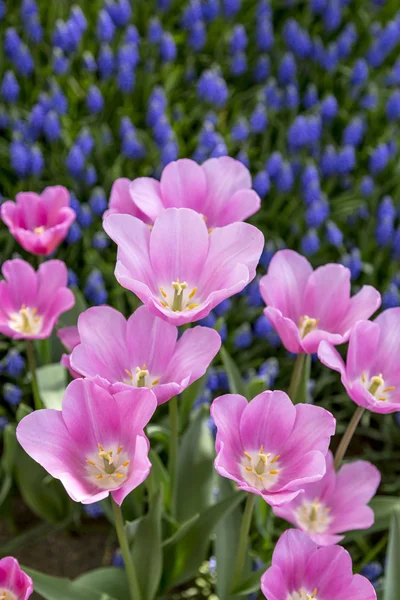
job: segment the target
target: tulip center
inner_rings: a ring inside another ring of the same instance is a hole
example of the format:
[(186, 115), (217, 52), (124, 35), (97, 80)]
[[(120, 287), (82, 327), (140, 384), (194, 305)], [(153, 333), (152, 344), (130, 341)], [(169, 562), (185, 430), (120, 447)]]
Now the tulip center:
[(361, 382), (364, 387), (374, 396), (376, 400), (380, 401), (385, 402), (389, 399), (390, 392), (395, 390), (395, 386), (387, 386), (383, 378), (382, 374), (376, 375), (369, 379), (365, 373), (366, 372), (362, 372), (361, 377)]
[(33, 232), (38, 235), (41, 235), (46, 229), (46, 227), (44, 226), (38, 226), (33, 229)]
[(21, 309), (18, 312), (10, 314), (10, 319), (8, 324), (11, 329), (19, 333), (33, 335), (37, 334), (41, 331), (43, 323), (43, 318), (36, 313), (38, 313), (37, 308), (32, 308), (22, 305)]
[(149, 380), (150, 374), (145, 364), (141, 367), (136, 367), (134, 375), (131, 370), (125, 369), (125, 373), (128, 375), (128, 379), (124, 379), (124, 383), (131, 385), (135, 387), (148, 387), (157, 385), (160, 381), (160, 377), (153, 380), (150, 384)]
[(100, 444), (98, 444), (98, 451), (92, 454), (86, 461), (86, 468), (88, 476), (99, 487), (106, 489), (115, 489), (121, 486), (128, 478), (130, 461), (126, 452), (124, 452), (122, 446), (116, 447), (112, 447), (107, 450)]
[(295, 514), (296, 520), (299, 526), (305, 531), (310, 533), (321, 534), (326, 532), (332, 520), (329, 514), (331, 510), (329, 507), (325, 507), (316, 497), (313, 502), (305, 501), (296, 509)]
[(302, 339), (307, 335), (317, 328), (319, 323), (319, 319), (312, 318), (306, 315), (304, 315), (300, 317), (299, 322), (299, 326), (300, 336)]
[(302, 588), (294, 592), (288, 596), (287, 600), (318, 600), (317, 595), (316, 597), (317, 592), (317, 588), (315, 588), (313, 592), (309, 592), (305, 591)]
[(4, 588), (0, 588), (0, 600), (17, 600), (17, 598), (12, 592), (7, 589)]
[(279, 454), (273, 457), (271, 453), (266, 453), (265, 454), (263, 444), (258, 451), (244, 451), (244, 457), (241, 462), (240, 467), (241, 473), (245, 481), (251, 486), (259, 490), (265, 490), (270, 488), (277, 481), (280, 470), (276, 468), (278, 466), (277, 462), (280, 458)]
[(170, 289), (166, 291), (163, 287), (159, 288), (162, 298), (161, 303), (165, 308), (169, 307), (173, 312), (180, 312), (184, 310), (191, 310), (200, 305), (192, 301), (197, 292), (197, 288), (195, 287), (190, 290), (188, 289), (188, 285), (186, 281), (181, 282), (179, 278), (177, 280), (172, 282)]

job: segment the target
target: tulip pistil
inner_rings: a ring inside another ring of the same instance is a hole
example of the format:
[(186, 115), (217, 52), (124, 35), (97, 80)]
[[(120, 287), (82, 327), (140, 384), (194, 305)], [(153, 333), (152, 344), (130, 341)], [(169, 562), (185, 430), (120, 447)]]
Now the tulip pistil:
[(394, 390), (395, 390), (395, 386), (385, 386), (385, 382), (382, 374), (376, 375), (369, 379), (363, 371), (361, 377), (361, 382), (371, 395), (375, 397), (375, 399), (379, 401), (384, 402), (388, 400), (388, 394)]
[(37, 308), (33, 308), (27, 307), (23, 304), (19, 312), (10, 314), (9, 327), (13, 330), (19, 333), (32, 335), (40, 332), (42, 328), (42, 317), (37, 314), (38, 312)]
[(319, 319), (312, 318), (306, 315), (300, 316), (299, 323), (300, 336), (303, 340), (303, 338), (317, 328), (319, 323)]
[(128, 469), (130, 461), (127, 455), (123, 450), (123, 446), (112, 448), (105, 450), (101, 444), (98, 444), (98, 452), (90, 457), (86, 459), (87, 471), (90, 479), (95, 480), (97, 485), (105, 489), (114, 489), (120, 486), (128, 477)]
[(259, 452), (250, 452), (244, 451), (245, 460), (242, 463), (242, 472), (246, 481), (251, 485), (259, 489), (266, 489), (276, 481), (276, 477), (279, 473), (279, 469), (273, 468), (270, 467), (279, 460), (280, 456), (278, 455), (272, 458), (272, 453), (264, 453), (264, 449), (262, 445)]
[(326, 507), (317, 497), (312, 502), (308, 501), (304, 501), (295, 511), (295, 516), (298, 524), (303, 530), (309, 532), (307, 533), (321, 534), (326, 532), (332, 520), (330, 514), (331, 510), (330, 507)]
[(35, 227), (33, 230), (35, 234), (39, 235), (43, 233), (45, 230), (46, 229), (45, 226), (38, 226), (40, 227)]

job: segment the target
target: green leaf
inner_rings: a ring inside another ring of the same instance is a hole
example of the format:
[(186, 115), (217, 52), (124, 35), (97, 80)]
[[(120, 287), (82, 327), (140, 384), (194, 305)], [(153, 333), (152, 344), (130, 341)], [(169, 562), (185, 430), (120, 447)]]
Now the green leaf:
[(62, 400), (67, 384), (67, 373), (65, 368), (61, 364), (54, 363), (37, 368), (36, 372), (40, 396), (45, 407), (58, 410), (61, 410)]
[(17, 458), (15, 462), (15, 471), (16, 481), (20, 492), (25, 502), (34, 513), (51, 523), (56, 523), (64, 521), (74, 506), (72, 500), (70, 500), (63, 487), (59, 481), (54, 479), (37, 463), (28, 456), (21, 447), (18, 447)]
[(399, 567), (400, 563), (400, 510), (394, 510), (392, 514), (389, 535), (385, 579), (384, 600), (399, 600), (400, 596), (400, 571)]
[(170, 479), (169, 474), (167, 470), (161, 460), (159, 456), (155, 451), (151, 449), (149, 453), (149, 458), (152, 465), (150, 476), (155, 484), (157, 490), (162, 486), (164, 493), (165, 503), (168, 507), (170, 504)]
[(259, 590), (260, 588), (260, 581), (263, 574), (268, 567), (264, 566), (251, 574), (251, 575), (244, 579), (234, 591), (234, 596), (235, 598), (250, 594)]
[[(242, 516), (242, 512), (238, 506), (221, 520), (216, 528), (216, 535), (214, 543), (216, 561), (218, 566), (216, 587), (217, 595), (220, 600), (228, 600), (232, 586), (233, 576), (234, 575), (232, 566), (235, 565), (236, 555), (239, 541)], [(232, 494), (232, 481), (222, 477), (219, 480), (219, 497), (224, 498)]]
[(255, 378), (252, 378), (247, 387), (248, 394), (248, 398), (252, 399), (253, 398), (263, 392), (267, 389), (266, 385), (266, 381), (265, 378), (257, 377), (253, 377)]
[(119, 598), (115, 596), (104, 595), (102, 591), (91, 590), (81, 585), (78, 581), (73, 583), (70, 579), (64, 578), (60, 578), (41, 573), (23, 566), (23, 570), (33, 579), (35, 592), (41, 596), (46, 600), (107, 600), (124, 600), (122, 596)]
[(201, 393), (204, 387), (206, 381), (207, 375), (204, 375), (183, 391), (181, 395), (179, 400), (180, 414), (180, 418), (181, 428), (184, 428), (189, 418), (194, 403), (196, 399)]
[(156, 597), (162, 573), (163, 562), (162, 539), (161, 521), (163, 504), (163, 493), (161, 489), (154, 495), (147, 515), (139, 520), (133, 542), (132, 553), (133, 560), (136, 567), (139, 585), (142, 595), (142, 600), (152, 600)]
[(172, 546), (180, 540), (199, 518), (200, 514), (196, 514), (178, 527), (174, 534), (170, 536), (170, 537), (163, 541), (163, 548), (166, 548), (168, 546)]
[(75, 585), (77, 584), (84, 588), (97, 591), (103, 594), (107, 593), (111, 597), (116, 599), (114, 600), (126, 600), (129, 596), (129, 584), (124, 570), (120, 568), (110, 567), (106, 568), (100, 568), (90, 571), (74, 580)]
[(166, 553), (164, 558), (170, 557), (169, 563), (170, 569), (165, 569), (167, 580), (167, 584), (172, 587), (182, 584), (194, 577), (201, 564), (206, 558), (211, 536), (219, 522), (231, 512), (244, 499), (245, 495), (240, 492), (234, 492), (230, 496), (211, 506), (204, 510), (187, 531), (185, 535), (175, 544), (171, 544), (165, 549)]
[(215, 456), (214, 441), (207, 423), (209, 412), (200, 409), (182, 437), (178, 455), (176, 486), (173, 492), (173, 503), (174, 509), (172, 513), (180, 523), (186, 521), (196, 514), (201, 512), (212, 503), (212, 492), (215, 480), (215, 474), (213, 463)]
[(16, 416), (16, 420), (18, 423), (26, 416), (32, 412), (33, 412), (33, 409), (24, 403), (20, 403), (17, 409)]
[(8, 424), (5, 428), (3, 434), (3, 453), (1, 461), (2, 468), (6, 474), (11, 476), (14, 468), (15, 462), (16, 457), (18, 449), (18, 443), (16, 437), (16, 429), (14, 425)]
[(239, 394), (247, 397), (246, 392), (246, 388), (241, 376), (240, 372), (236, 364), (231, 357), (227, 351), (223, 345), (220, 351), (220, 355), (225, 369), (227, 374), (231, 394)]
[(389, 529), (393, 512), (400, 510), (400, 497), (384, 496), (376, 496), (371, 501), (370, 505), (374, 512), (375, 516), (375, 520), (373, 526), (368, 531), (368, 533), (372, 532), (383, 531)]

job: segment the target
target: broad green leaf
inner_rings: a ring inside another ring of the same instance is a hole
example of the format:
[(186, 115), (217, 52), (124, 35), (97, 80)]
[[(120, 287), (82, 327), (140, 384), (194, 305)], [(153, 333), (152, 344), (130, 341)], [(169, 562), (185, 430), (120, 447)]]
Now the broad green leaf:
[(36, 372), (40, 396), (45, 407), (58, 410), (61, 410), (62, 404), (62, 400), (67, 384), (67, 373), (65, 368), (57, 362), (49, 365), (45, 365), (37, 369)]
[(178, 522), (183, 523), (212, 503), (212, 492), (215, 480), (215, 474), (213, 463), (215, 456), (214, 441), (207, 423), (209, 416), (208, 411), (200, 409), (184, 434), (179, 448), (177, 469), (176, 486), (173, 492), (173, 503), (174, 509), (172, 513)]
[(239, 394), (247, 397), (246, 391), (246, 387), (243, 381), (239, 370), (236, 364), (231, 357), (227, 351), (223, 345), (220, 351), (220, 355), (225, 369), (227, 374), (231, 394)]
[[(244, 500), (245, 495), (240, 492), (234, 492), (230, 496), (207, 508), (203, 511), (186, 533), (176, 544), (169, 544), (166, 550), (165, 560), (167, 556), (172, 557), (169, 562), (170, 570), (165, 569), (167, 580), (167, 585), (173, 587), (184, 583), (194, 577), (199, 567), (206, 558), (211, 536), (219, 522), (238, 506), (239, 503)], [(172, 549), (176, 550), (172, 555)]]
[(62, 485), (59, 481), (54, 479), (37, 463), (33, 460), (19, 446), (15, 466), (16, 481), (20, 492), (24, 500), (31, 510), (42, 518), (51, 523), (57, 523), (65, 520), (67, 515), (73, 507), (73, 503), (67, 495)]
[(18, 423), (26, 416), (32, 412), (33, 412), (33, 409), (24, 403), (20, 403), (17, 409), (16, 416), (16, 420)]
[(196, 514), (181, 525), (177, 529), (174, 534), (170, 536), (170, 537), (163, 541), (163, 549), (169, 546), (173, 546), (175, 544), (180, 540), (199, 518), (200, 514)]
[(3, 471), (7, 474), (11, 476), (13, 471), (16, 457), (18, 449), (18, 443), (16, 437), (16, 429), (14, 425), (8, 424), (5, 428), (3, 432), (3, 454), (1, 460), (1, 464)]
[(116, 600), (126, 600), (129, 596), (129, 587), (127, 578), (124, 569), (112, 567), (108, 567), (106, 568), (99, 568), (88, 572), (74, 580), (75, 585), (77, 584), (84, 588), (91, 590), (97, 591), (103, 594), (109, 594), (109, 596)]
[(259, 377), (255, 377), (253, 378), (252, 378), (247, 387), (248, 393), (248, 398), (251, 399), (263, 392), (267, 389), (266, 382), (265, 378)]
[(233, 597), (237, 598), (248, 595), (259, 590), (260, 588), (260, 581), (263, 574), (267, 568), (265, 566), (255, 571), (241, 582), (238, 587), (234, 591)]
[(149, 453), (149, 458), (152, 465), (150, 476), (154, 484), (156, 491), (162, 487), (164, 491), (165, 504), (170, 507), (170, 479), (169, 474), (167, 470), (161, 460), (159, 456), (155, 451), (151, 449)]
[[(232, 566), (235, 565), (236, 555), (240, 534), (240, 529), (242, 517), (242, 512), (238, 506), (220, 521), (215, 530), (216, 534), (214, 544), (215, 553), (217, 565), (217, 576), (216, 589), (219, 600), (227, 600), (230, 598), (233, 578), (234, 574)], [(218, 481), (219, 485), (219, 498), (225, 498), (231, 495), (233, 487), (232, 482), (225, 478), (221, 477)]]
[(65, 578), (60, 578), (41, 573), (23, 566), (23, 570), (33, 579), (35, 592), (46, 600), (124, 600), (120, 597), (110, 596), (98, 591), (89, 589), (83, 586), (78, 582), (74, 582)]
[(384, 600), (399, 600), (400, 596), (400, 514), (400, 510), (393, 510), (390, 527), (385, 577)]
[[(368, 531), (368, 533), (383, 531), (389, 529), (393, 512), (400, 509), (400, 497), (384, 496), (376, 496), (371, 501), (370, 505), (374, 512), (375, 518), (374, 524), (372, 526)], [(364, 531), (359, 534), (365, 535)]]
[(208, 375), (205, 375), (193, 383), (187, 388), (183, 392), (180, 396), (179, 400), (180, 418), (181, 427), (184, 428), (187, 422), (194, 403), (196, 399), (201, 393), (204, 387)]
[(162, 488), (154, 495), (149, 507), (149, 512), (145, 517), (141, 518), (137, 526), (132, 547), (132, 555), (136, 570), (142, 595), (142, 600), (152, 600), (156, 597), (162, 573), (163, 563), (162, 538), (161, 524), (163, 503), (163, 494)]

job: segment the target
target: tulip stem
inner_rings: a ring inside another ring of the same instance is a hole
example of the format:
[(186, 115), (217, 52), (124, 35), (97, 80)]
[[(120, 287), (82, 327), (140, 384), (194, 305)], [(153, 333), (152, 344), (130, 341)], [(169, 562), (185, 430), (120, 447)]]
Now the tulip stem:
[(112, 499), (112, 505), (115, 527), (122, 555), (124, 561), (125, 569), (129, 584), (131, 600), (141, 600), (141, 594), (136, 572), (129, 546), (128, 540), (126, 535), (121, 507)]
[(177, 467), (178, 443), (178, 430), (179, 426), (178, 421), (178, 408), (177, 397), (175, 395), (169, 402), (170, 433), (169, 448), (169, 467), (170, 481), (171, 497), (174, 498), (175, 494), (176, 473)]
[(336, 471), (339, 468), (347, 450), (351, 440), (363, 415), (365, 411), (365, 408), (358, 406), (340, 442), (335, 455), (335, 467)]
[(303, 353), (299, 353), (296, 358), (296, 359), (290, 383), (288, 394), (290, 399), (294, 402), (297, 394), (300, 382), (305, 360), (306, 355)]
[(37, 381), (36, 370), (36, 364), (34, 350), (33, 342), (30, 340), (26, 340), (26, 349), (29, 368), (31, 376), (31, 381), (34, 403), (35, 408), (36, 410), (44, 408), (41, 400)]
[(234, 574), (232, 592), (240, 583), (245, 564), (248, 541), (252, 517), (255, 504), (256, 495), (248, 493), (244, 512), (241, 525), (239, 541), (236, 558), (235, 569)]

